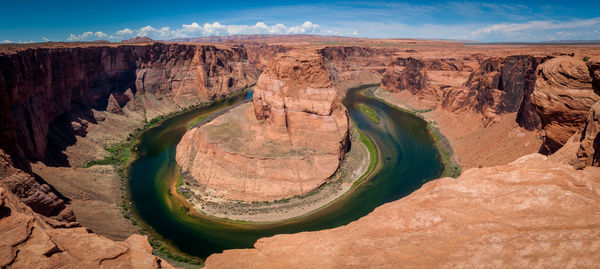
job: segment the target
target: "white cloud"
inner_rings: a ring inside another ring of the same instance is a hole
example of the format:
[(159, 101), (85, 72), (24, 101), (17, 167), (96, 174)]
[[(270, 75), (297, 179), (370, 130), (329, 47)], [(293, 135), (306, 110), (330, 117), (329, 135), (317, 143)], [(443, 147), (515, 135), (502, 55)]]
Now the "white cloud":
[(108, 36), (106, 33), (100, 32), (95, 32), (94, 35), (98, 38), (102, 38), (100, 39), (105, 38)]
[(41, 39), (45, 42), (52, 41), (50, 39), (46, 37), (42, 37)]
[(2, 40), (4, 41), (0, 41), (1, 44), (5, 44), (14, 43), (13, 41), (9, 40)]
[(168, 27), (156, 28), (149, 25), (135, 30), (127, 28), (118, 31), (109, 37), (124, 38), (128, 38), (136, 36), (147, 36), (156, 39), (167, 39), (206, 36), (252, 35), (255, 34), (317, 34), (321, 33), (321, 29), (319, 25), (308, 21), (300, 25), (292, 26), (288, 26), (284, 24), (277, 24), (269, 25), (262, 22), (258, 22), (253, 25), (228, 25), (217, 22), (211, 23), (206, 23), (202, 25), (196, 22), (189, 24), (183, 24), (181, 28), (173, 29)]
[(119, 31), (118, 30), (115, 34), (118, 36), (128, 36), (133, 34), (133, 31), (131, 29), (127, 28), (124, 29)]
[(75, 35), (71, 33), (67, 39), (69, 41), (88, 41), (94, 39), (102, 39), (107, 37), (109, 36), (105, 33), (98, 31), (96, 32), (88, 31), (79, 35)]
[[(565, 30), (572, 29), (582, 33), (570, 32), (569, 36), (573, 37), (582, 34), (590, 28), (600, 27), (600, 17), (595, 18), (582, 20), (562, 21), (558, 21), (542, 20), (530, 21), (523, 23), (504, 23), (487, 26), (472, 31), (470, 35), (474, 38), (485, 38), (491, 36), (509, 39), (519, 39), (524, 37), (539, 36), (549, 36), (554, 33), (561, 35), (568, 32)], [(561, 31), (554, 32), (559, 29)]]

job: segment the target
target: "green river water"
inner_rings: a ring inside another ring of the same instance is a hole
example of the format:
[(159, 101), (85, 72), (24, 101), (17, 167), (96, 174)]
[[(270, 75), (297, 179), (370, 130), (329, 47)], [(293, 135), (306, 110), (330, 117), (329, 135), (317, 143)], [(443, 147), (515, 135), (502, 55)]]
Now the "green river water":
[[(440, 176), (444, 168), (433, 138), (428, 130), (426, 122), (418, 117), (390, 106), (385, 103), (361, 94), (367, 86), (349, 89), (344, 101), (350, 116), (360, 130), (374, 141), (379, 151), (382, 167), (365, 182), (357, 186), (349, 193), (328, 206), (311, 214), (294, 220), (276, 224), (258, 225), (231, 223), (191, 215), (186, 207), (168, 191), (176, 178), (175, 148), (187, 129), (188, 124), (197, 118), (248, 100), (251, 96), (251, 92), (224, 100), (207, 107), (196, 109), (164, 121), (160, 125), (145, 132), (141, 136), (137, 151), (137, 158), (132, 164), (129, 171), (129, 185), (131, 199), (137, 215), (154, 235), (183, 253), (203, 258), (226, 249), (252, 247), (258, 238), (284, 233), (320, 230), (345, 225), (366, 215), (380, 205), (402, 198), (419, 188), (423, 183)], [(381, 120), (379, 124), (372, 123), (359, 109), (357, 104), (363, 104), (374, 110)]]

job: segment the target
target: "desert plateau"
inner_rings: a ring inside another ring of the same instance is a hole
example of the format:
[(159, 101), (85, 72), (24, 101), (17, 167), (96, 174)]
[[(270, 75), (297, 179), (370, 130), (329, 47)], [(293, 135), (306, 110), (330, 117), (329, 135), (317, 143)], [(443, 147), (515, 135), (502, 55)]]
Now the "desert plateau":
[(11, 3), (6, 8), (15, 12), (0, 20), (0, 268), (600, 268), (600, 21), (593, 3), (483, 2), (377, 2), (261, 3), (231, 1), (226, 3), (136, 3), (100, 3), (59, 3), (55, 5)]

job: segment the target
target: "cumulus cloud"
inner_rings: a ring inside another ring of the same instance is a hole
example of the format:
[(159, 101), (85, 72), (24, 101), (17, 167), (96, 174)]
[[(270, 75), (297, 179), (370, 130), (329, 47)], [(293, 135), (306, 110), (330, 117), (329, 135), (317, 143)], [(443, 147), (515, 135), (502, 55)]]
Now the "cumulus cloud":
[(45, 42), (51, 41), (52, 40), (46, 37), (42, 37), (41, 39)]
[(9, 40), (2, 40), (4, 41), (0, 41), (0, 43), (4, 44), (15, 43), (13, 41)]
[(66, 39), (70, 41), (90, 40), (93, 38), (99, 38), (120, 39), (131, 38), (137, 36), (147, 36), (156, 39), (168, 39), (205, 36), (253, 35), (254, 34), (317, 34), (321, 33), (320, 25), (307, 21), (300, 25), (288, 26), (284, 24), (275, 24), (269, 25), (262, 22), (258, 22), (253, 25), (222, 24), (218, 22), (201, 24), (194, 22), (190, 24), (183, 24), (180, 28), (172, 29), (169, 27), (156, 28), (150, 25), (136, 29), (126, 28), (117, 31), (110, 35), (100, 32), (94, 33), (90, 31), (78, 35), (72, 34)]
[(67, 40), (72, 41), (86, 41), (94, 39), (102, 39), (108, 37), (108, 34), (99, 31), (95, 32), (89, 31), (83, 33), (79, 35), (70, 34)]

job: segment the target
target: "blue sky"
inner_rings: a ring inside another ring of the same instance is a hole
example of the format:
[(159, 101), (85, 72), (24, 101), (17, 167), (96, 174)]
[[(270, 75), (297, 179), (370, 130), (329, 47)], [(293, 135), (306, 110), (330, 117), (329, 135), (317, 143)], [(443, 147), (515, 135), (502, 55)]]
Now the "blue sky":
[(228, 1), (224, 0), (206, 1), (130, 1), (126, 0), (80, 1), (41, 1), (13, 0), (2, 4), (4, 13), (0, 17), (0, 42), (17, 42), (68, 41), (105, 39), (114, 41), (144, 35), (157, 39), (214, 35), (251, 34), (313, 34), (387, 38), (433, 38), (490, 41), (596, 40), (600, 39), (600, 1), (501, 1), (480, 2), (458, 1), (362, 1), (327, 2), (321, 1)]

